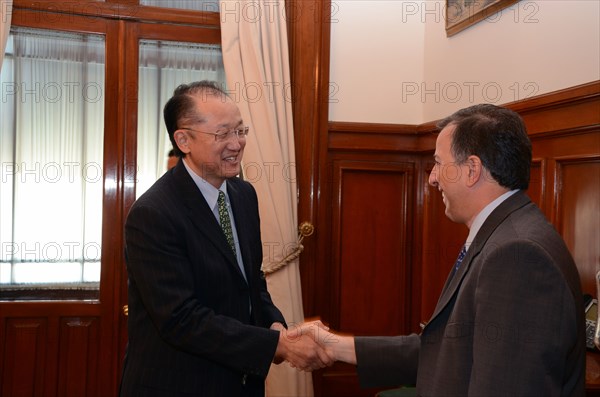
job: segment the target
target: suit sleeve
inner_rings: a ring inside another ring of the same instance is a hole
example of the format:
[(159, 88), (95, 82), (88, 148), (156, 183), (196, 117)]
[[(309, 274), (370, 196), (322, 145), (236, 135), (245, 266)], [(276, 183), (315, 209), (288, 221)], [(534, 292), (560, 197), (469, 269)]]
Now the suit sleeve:
[(510, 395), (519, 396), (542, 395), (561, 395), (562, 379), (569, 352), (577, 348), (572, 341), (577, 340), (576, 305), (573, 296), (554, 258), (536, 243), (529, 241), (516, 241), (482, 251), (482, 265), (479, 269), (475, 301), (475, 327), (473, 343), (473, 364), (468, 395)]
[(131, 297), (140, 300), (139, 305), (143, 305), (143, 310), (130, 311), (130, 316), (149, 316), (161, 338), (167, 343), (180, 350), (206, 358), (242, 372), (266, 377), (277, 346), (279, 333), (268, 329), (248, 325), (228, 316), (218, 315), (211, 309), (201, 304), (194, 284), (192, 266), (187, 254), (185, 233), (181, 229), (181, 225), (173, 220), (173, 216), (150, 205), (141, 204), (133, 207), (128, 217), (126, 225), (127, 259)]
[(415, 334), (405, 336), (375, 337), (355, 337), (355, 347), (357, 359), (357, 370), (361, 387), (396, 387), (402, 385), (415, 385), (416, 379), (420, 341), (420, 337)]

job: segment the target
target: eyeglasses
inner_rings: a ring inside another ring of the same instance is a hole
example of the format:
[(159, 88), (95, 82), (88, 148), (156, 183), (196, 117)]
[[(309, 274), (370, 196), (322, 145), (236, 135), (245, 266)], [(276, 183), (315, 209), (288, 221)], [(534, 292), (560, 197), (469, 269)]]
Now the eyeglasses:
[(239, 139), (245, 139), (249, 132), (249, 126), (241, 126), (228, 131), (220, 132), (215, 133), (202, 131), (189, 128), (181, 128), (179, 129), (211, 135), (215, 137), (215, 142), (224, 142), (235, 136)]

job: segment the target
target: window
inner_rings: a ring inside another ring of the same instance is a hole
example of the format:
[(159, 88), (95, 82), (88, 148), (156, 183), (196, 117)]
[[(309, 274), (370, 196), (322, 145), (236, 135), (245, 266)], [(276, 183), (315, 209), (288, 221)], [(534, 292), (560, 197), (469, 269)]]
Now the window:
[(2, 98), (0, 105), (0, 163), (2, 167), (0, 178), (0, 289), (28, 288), (33, 282), (41, 288), (60, 285), (78, 289), (97, 289), (100, 278), (102, 220), (102, 187), (105, 47), (103, 36), (90, 34), (74, 34), (35, 29), (12, 28), (0, 77)]

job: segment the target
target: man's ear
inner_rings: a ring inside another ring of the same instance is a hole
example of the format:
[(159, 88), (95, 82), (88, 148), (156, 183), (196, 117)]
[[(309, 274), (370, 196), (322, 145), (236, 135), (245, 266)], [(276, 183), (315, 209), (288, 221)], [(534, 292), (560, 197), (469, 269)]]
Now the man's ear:
[(186, 154), (190, 152), (189, 143), (189, 138), (187, 134), (180, 130), (178, 130), (174, 132), (174, 139), (180, 151)]
[(466, 164), (468, 168), (468, 172), (467, 181), (468, 185), (471, 186), (475, 185), (482, 177), (484, 172), (483, 166), (481, 160), (478, 156), (471, 155), (467, 159)]

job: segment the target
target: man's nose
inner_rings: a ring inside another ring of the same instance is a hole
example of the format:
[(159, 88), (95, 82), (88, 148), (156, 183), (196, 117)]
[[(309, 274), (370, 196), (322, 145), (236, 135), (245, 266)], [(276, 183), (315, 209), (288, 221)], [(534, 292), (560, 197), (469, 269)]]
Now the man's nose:
[(242, 148), (243, 144), (245, 144), (245, 140), (241, 139), (236, 135), (232, 133), (232, 137), (230, 137), (227, 141), (227, 148), (231, 150), (238, 150)]
[(436, 187), (438, 183), (437, 180), (437, 166), (434, 166), (434, 167), (429, 175), (428, 181), (429, 185)]

